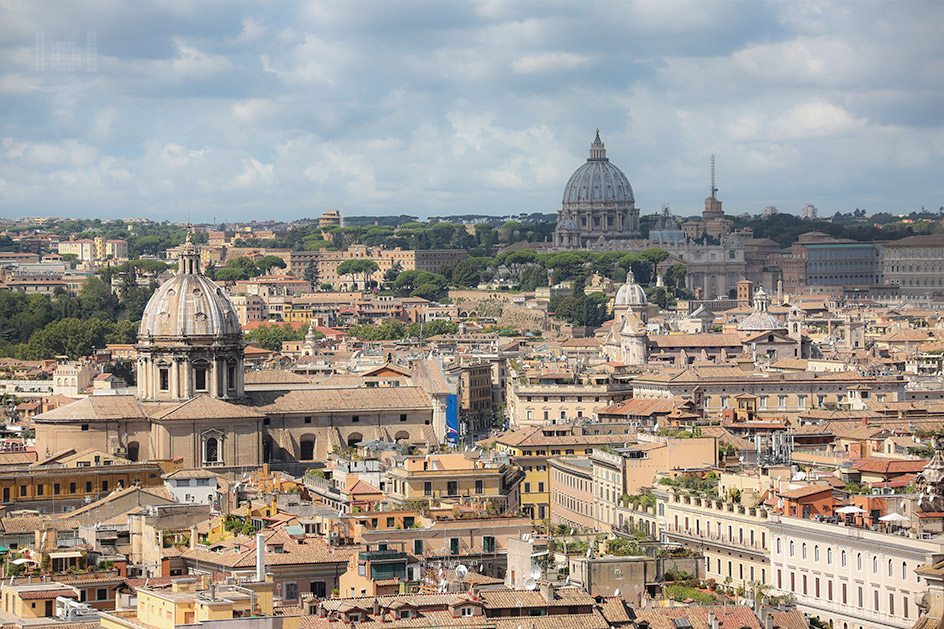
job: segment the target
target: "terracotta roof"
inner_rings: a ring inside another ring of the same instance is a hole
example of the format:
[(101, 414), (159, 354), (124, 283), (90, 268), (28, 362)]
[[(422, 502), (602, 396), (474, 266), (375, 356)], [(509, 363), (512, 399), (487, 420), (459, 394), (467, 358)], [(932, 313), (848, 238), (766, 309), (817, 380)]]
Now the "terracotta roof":
[(800, 499), (826, 492), (831, 492), (832, 491), (831, 487), (824, 485), (808, 485), (803, 487), (798, 488), (779, 493), (780, 497), (791, 499)]
[(652, 335), (648, 337), (650, 344), (659, 349), (680, 348), (725, 347), (736, 348), (739, 352), (743, 346), (739, 334), (729, 334), (699, 333), (697, 334), (686, 334)]
[(714, 615), (719, 622), (720, 629), (762, 629), (762, 626), (752, 610), (744, 606), (714, 607), (689, 606), (651, 609), (636, 608), (636, 622), (644, 621), (648, 622), (651, 629), (677, 629), (674, 619), (688, 619), (693, 629), (709, 629), (709, 616)]
[(432, 403), (425, 391), (418, 387), (378, 387), (376, 388), (361, 388), (322, 390), (256, 391), (247, 393), (258, 410), (264, 412), (322, 412), (339, 411), (350, 412), (356, 409), (362, 411), (401, 409), (432, 409)]
[(852, 469), (862, 472), (884, 474), (898, 474), (919, 473), (923, 471), (928, 462), (925, 460), (904, 460), (881, 458), (868, 458), (860, 460), (853, 464)]
[(49, 588), (40, 590), (26, 591), (19, 592), (19, 597), (24, 600), (33, 600), (54, 599), (59, 596), (70, 598), (79, 598), (78, 594), (70, 587), (63, 586), (59, 588)]
[(669, 399), (655, 398), (631, 398), (631, 399), (618, 402), (596, 410), (597, 415), (650, 416), (660, 414), (667, 414), (671, 412), (674, 406), (674, 401)]

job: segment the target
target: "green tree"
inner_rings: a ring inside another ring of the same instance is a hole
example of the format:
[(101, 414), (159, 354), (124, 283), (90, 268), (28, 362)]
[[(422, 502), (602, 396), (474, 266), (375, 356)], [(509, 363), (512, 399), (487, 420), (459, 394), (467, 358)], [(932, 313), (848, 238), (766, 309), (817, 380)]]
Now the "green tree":
[(263, 324), (247, 333), (244, 338), (248, 342), (253, 342), (257, 343), (262, 347), (271, 351), (281, 352), (284, 341), (299, 341), (304, 339), (307, 331), (303, 326), (296, 329), (289, 323), (281, 324)]
[(258, 272), (263, 274), (267, 274), (274, 268), (284, 269), (286, 266), (286, 262), (281, 257), (273, 255), (267, 255), (262, 257), (255, 262), (255, 266)]
[(110, 286), (97, 277), (91, 277), (86, 281), (81, 290), (78, 298), (81, 305), (83, 315), (89, 318), (96, 318), (104, 320), (116, 320), (118, 313), (118, 298), (112, 291)]
[(314, 287), (319, 281), (319, 273), (318, 266), (316, 261), (310, 261), (303, 272), (303, 277), (304, 281), (309, 282)]
[[(353, 281), (357, 275), (361, 275), (363, 279), (363, 288), (367, 289), (370, 276), (378, 271), (379, 267), (375, 261), (369, 259), (359, 258), (346, 260), (338, 265), (337, 270), (337, 274), (341, 276), (351, 275)], [(356, 280), (354, 284), (356, 289)]]

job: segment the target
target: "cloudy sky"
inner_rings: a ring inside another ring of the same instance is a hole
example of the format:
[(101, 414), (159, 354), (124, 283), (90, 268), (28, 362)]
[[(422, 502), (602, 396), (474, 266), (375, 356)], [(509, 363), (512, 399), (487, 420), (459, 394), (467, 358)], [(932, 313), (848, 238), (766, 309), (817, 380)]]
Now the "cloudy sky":
[(682, 216), (699, 211), (709, 188), (709, 155), (717, 154), (719, 195), (729, 213), (758, 212), (767, 204), (795, 213), (808, 201), (827, 213), (856, 209), (903, 211), (944, 206), (944, 2), (724, 2), (657, 0), (650, 2), (457, 1), (163, 2), (0, 0), (0, 216), (35, 215), (168, 218), (200, 221), (306, 217), (334, 207), (350, 215), (555, 212), (569, 174), (585, 160), (594, 129), (599, 127), (611, 160), (627, 173), (643, 211), (668, 203)]

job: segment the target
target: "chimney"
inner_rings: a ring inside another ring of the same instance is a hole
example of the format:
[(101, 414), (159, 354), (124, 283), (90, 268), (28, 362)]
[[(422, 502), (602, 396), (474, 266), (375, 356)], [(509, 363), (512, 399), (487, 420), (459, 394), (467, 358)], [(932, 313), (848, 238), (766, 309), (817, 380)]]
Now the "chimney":
[(765, 624), (764, 622), (765, 629), (774, 629), (774, 621), (772, 611), (768, 610), (765, 619)]
[(256, 581), (261, 583), (265, 581), (265, 536), (262, 532), (256, 534)]
[(375, 597), (373, 600), (372, 611), (373, 615), (378, 616), (381, 612), (380, 604), (378, 598)]
[(719, 622), (717, 618), (713, 613), (709, 613), (707, 619), (707, 624), (709, 629), (719, 629)]

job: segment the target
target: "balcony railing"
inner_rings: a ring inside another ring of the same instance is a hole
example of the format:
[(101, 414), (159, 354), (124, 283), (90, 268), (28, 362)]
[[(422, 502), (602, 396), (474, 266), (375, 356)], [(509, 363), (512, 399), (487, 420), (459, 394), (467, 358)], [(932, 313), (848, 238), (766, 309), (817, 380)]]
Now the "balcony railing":
[(767, 547), (758, 540), (756, 540), (752, 543), (749, 539), (741, 540), (738, 538), (729, 538), (723, 535), (715, 534), (710, 535), (703, 532), (699, 532), (689, 529), (669, 525), (661, 531), (667, 534), (683, 536), (693, 541), (713, 544), (725, 546), (730, 546), (757, 552), (769, 552)]

